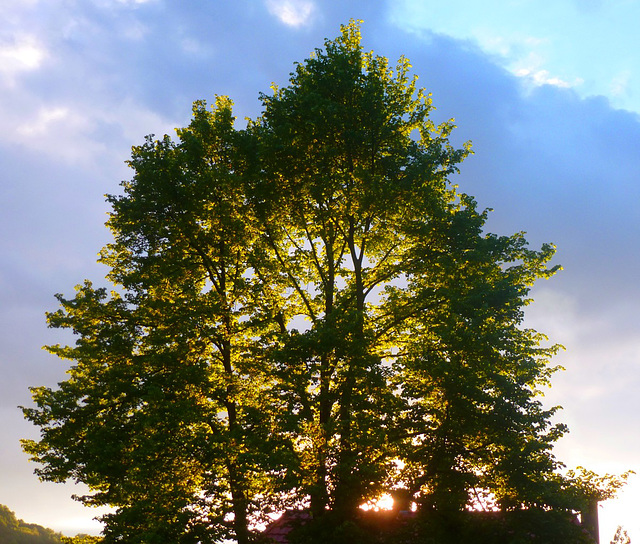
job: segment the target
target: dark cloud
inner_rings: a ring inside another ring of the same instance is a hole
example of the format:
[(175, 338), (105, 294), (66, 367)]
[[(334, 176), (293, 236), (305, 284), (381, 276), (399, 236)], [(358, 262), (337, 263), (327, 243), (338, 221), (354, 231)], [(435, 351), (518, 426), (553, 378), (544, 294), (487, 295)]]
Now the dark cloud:
[(640, 118), (636, 113), (613, 109), (605, 98), (580, 99), (572, 90), (548, 85), (531, 89), (472, 46), (437, 35), (427, 35), (395, 46), (409, 56), (422, 85), (432, 92), (437, 119), (455, 117), (458, 127), (455, 139), (459, 142), (471, 139), (475, 154), (464, 163), (457, 181), (463, 190), (477, 197), (481, 205), (494, 208), (489, 226), (502, 234), (524, 229), (535, 244), (550, 240), (558, 245), (560, 259), (567, 269), (564, 275), (573, 278), (562, 284), (579, 282), (594, 288), (584, 300), (601, 304), (613, 302), (616, 297), (640, 297), (637, 281), (638, 259), (633, 250), (640, 238), (640, 216), (635, 210), (640, 194), (640, 156), (635, 152), (640, 146)]

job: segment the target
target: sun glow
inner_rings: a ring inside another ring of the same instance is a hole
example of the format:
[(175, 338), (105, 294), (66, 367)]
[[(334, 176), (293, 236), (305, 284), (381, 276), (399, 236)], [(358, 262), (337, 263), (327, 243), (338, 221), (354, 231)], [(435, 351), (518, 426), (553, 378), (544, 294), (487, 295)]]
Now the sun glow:
[(380, 510), (393, 510), (394, 500), (390, 494), (386, 493), (378, 498), (370, 501), (360, 506), (360, 508), (366, 511), (371, 510), (377, 511)]

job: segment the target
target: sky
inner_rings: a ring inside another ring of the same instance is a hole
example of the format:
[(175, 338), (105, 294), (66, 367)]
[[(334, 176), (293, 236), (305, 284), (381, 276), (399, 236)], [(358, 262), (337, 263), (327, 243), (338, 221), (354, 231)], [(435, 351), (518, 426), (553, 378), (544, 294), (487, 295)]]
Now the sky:
[(18, 439), (37, 437), (37, 430), (23, 420), (19, 405), (30, 405), (29, 386), (52, 386), (64, 379), (65, 363), (41, 350), (42, 345), (70, 341), (60, 331), (47, 330), (43, 313), (56, 309), (55, 293), (69, 293), (87, 277), (100, 285), (107, 270), (96, 263), (97, 251), (111, 239), (104, 225), (108, 208), (103, 195), (120, 192), (119, 183), (132, 175), (125, 165), (131, 146), (142, 143), (146, 134), (170, 134), (189, 123), (192, 101), (230, 95), (239, 119), (260, 115), (259, 92), (268, 92), (272, 82), (285, 86), (296, 61), (302, 61), (351, 18), (362, 19), (363, 46), (393, 60), (407, 55), (421, 86), (432, 92), (436, 121), (456, 118), (455, 145), (471, 139), (474, 151), (453, 180), (483, 208), (492, 208), (487, 229), (500, 235), (524, 230), (533, 248), (550, 241), (559, 248), (553, 262), (565, 270), (534, 287), (525, 323), (567, 347), (553, 362), (566, 368), (556, 375), (544, 403), (564, 406), (559, 417), (572, 431), (558, 443), (556, 454), (570, 469), (579, 465), (604, 473), (638, 472), (621, 494), (600, 506), (601, 540), (609, 543), (618, 524), (624, 527), (633, 541), (640, 538), (640, 339), (637, 310), (640, 305), (640, 41), (637, 31), (639, 0), (342, 0), (55, 0), (0, 0), (0, 371), (0, 500), (24, 520), (71, 534), (99, 531), (95, 512), (73, 501), (70, 495), (83, 492), (82, 486), (39, 483)]

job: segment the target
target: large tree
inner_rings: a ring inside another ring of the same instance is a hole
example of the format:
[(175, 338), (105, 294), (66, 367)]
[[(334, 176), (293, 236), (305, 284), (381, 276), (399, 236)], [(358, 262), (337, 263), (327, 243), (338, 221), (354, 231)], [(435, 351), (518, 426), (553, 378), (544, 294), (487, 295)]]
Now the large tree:
[(119, 288), (110, 295), (86, 282), (71, 300), (58, 296), (63, 309), (48, 315), (49, 326), (73, 329), (80, 337), (75, 347), (50, 346), (51, 352), (76, 362), (58, 389), (36, 388), (33, 395), (39, 409), (27, 410), (27, 416), (43, 427), (43, 440), (26, 444), (26, 450), (45, 463), (39, 475), (57, 481), (71, 477), (88, 484), (96, 492), (81, 499), (89, 503), (115, 506), (115, 513), (106, 515), (106, 535), (115, 542), (120, 535), (134, 542), (204, 542), (234, 535), (240, 544), (248, 541), (248, 518), (256, 508), (256, 497), (268, 491), (268, 474), (273, 458), (264, 455), (277, 433), (271, 431), (270, 406), (264, 393), (266, 380), (262, 344), (274, 323), (256, 300), (256, 278), (252, 273), (252, 247), (258, 231), (247, 203), (241, 179), (245, 167), (244, 138), (234, 128), (230, 101), (220, 98), (210, 113), (202, 102), (195, 105), (192, 124), (178, 132), (179, 141), (149, 139), (134, 150), (130, 164), (136, 175), (124, 185), (124, 195), (109, 197), (114, 209), (108, 223), (115, 241), (104, 249), (100, 260), (112, 268), (108, 278)]
[(133, 178), (123, 184), (123, 195), (109, 197), (113, 210), (108, 223), (115, 240), (101, 252), (115, 290), (110, 294), (85, 282), (71, 299), (58, 296), (62, 308), (48, 316), (50, 326), (71, 329), (79, 336), (74, 346), (51, 346), (50, 351), (73, 362), (67, 379), (55, 388), (33, 388), (34, 405), (24, 415), (42, 429), (40, 441), (25, 441), (25, 450), (42, 465), (38, 475), (52, 481), (77, 480), (93, 490), (81, 501), (115, 507), (105, 518), (105, 542), (216, 542), (229, 537), (246, 544), (260, 515), (295, 503), (308, 506), (316, 519), (330, 518), (336, 525), (354, 518), (358, 505), (391, 489), (402, 488), (427, 511), (460, 512), (483, 492), (503, 508), (571, 506), (556, 499), (563, 486), (550, 448), (565, 428), (549, 423), (554, 409), (544, 409), (537, 397), (553, 370), (547, 361), (557, 348), (544, 346), (542, 335), (522, 327), (523, 308), (534, 280), (551, 276), (552, 245), (531, 251), (522, 235), (496, 236), (483, 231), (487, 216), (468, 195), (457, 191), (449, 180), (471, 148), (454, 149), (449, 143), (452, 121), (436, 126), (430, 119), (431, 99), (417, 84), (404, 57), (392, 68), (386, 59), (362, 50), (358, 25), (354, 21), (294, 70), (288, 86), (263, 96), (264, 113), (244, 129), (236, 129), (229, 98), (218, 98), (212, 110), (197, 101), (189, 127), (177, 130), (178, 140), (148, 138), (132, 155)]
[(265, 109), (258, 132), (264, 159), (262, 184), (267, 184), (277, 196), (268, 205), (276, 205), (284, 220), (265, 225), (265, 234), (277, 263), (286, 276), (294, 308), (310, 325), (303, 335), (286, 339), (286, 346), (295, 346), (296, 362), (288, 356), (279, 363), (286, 363), (285, 376), (297, 366), (303, 372), (292, 390), (295, 404), (304, 407), (296, 421), (296, 432), (313, 437), (299, 448), (304, 489), (310, 494), (313, 511), (320, 513), (328, 505), (345, 513), (379, 492), (394, 454), (388, 433), (399, 407), (388, 380), (391, 340), (386, 332), (403, 318), (402, 311), (389, 320), (383, 289), (403, 278), (412, 241), (408, 239), (407, 225), (438, 214), (451, 198), (446, 179), (466, 152), (451, 149), (445, 140), (451, 124), (435, 127), (429, 119), (430, 100), (408, 75), (408, 62), (402, 58), (394, 71), (385, 59), (362, 51), (358, 28), (351, 24), (336, 41), (329, 41), (303, 64), (298, 65), (288, 87), (263, 98)]
[(393, 464), (400, 460), (407, 466), (401, 478), (422, 501), (454, 501), (456, 509), (464, 507), (474, 486), (489, 487), (505, 505), (510, 492), (520, 501), (525, 488), (508, 478), (515, 451), (535, 450), (536, 463), (528, 452), (520, 456), (526, 471), (543, 472), (555, 469), (549, 446), (564, 428), (547, 423), (554, 410), (543, 411), (535, 398), (538, 386), (549, 378), (547, 358), (556, 348), (539, 348), (540, 335), (520, 328), (529, 288), (537, 278), (550, 276), (555, 270), (545, 268), (554, 251), (550, 245), (532, 252), (521, 235), (499, 237), (482, 233), (487, 213), (479, 213), (472, 198), (455, 191), (448, 180), (469, 149), (454, 150), (448, 143), (452, 122), (435, 127), (429, 117), (431, 100), (409, 75), (406, 58), (391, 69), (386, 59), (363, 51), (357, 26), (351, 25), (295, 70), (289, 86), (263, 98), (265, 108), (259, 134), (263, 152), (263, 180), (279, 198), (272, 199), (284, 221), (264, 225), (266, 236), (299, 310), (311, 326), (300, 338), (294, 334), (284, 343), (294, 350), (278, 360), (285, 368), (279, 386), (287, 386), (287, 375), (295, 374), (291, 410), (296, 412), (296, 434), (310, 437), (298, 447), (304, 489), (316, 514), (329, 506), (344, 517), (388, 484)]

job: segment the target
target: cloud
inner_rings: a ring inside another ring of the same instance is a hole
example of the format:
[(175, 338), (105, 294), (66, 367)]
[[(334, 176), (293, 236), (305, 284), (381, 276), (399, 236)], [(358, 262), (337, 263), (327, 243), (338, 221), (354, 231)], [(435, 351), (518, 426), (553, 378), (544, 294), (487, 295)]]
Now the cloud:
[(120, 160), (126, 160), (126, 149), (133, 143), (140, 143), (144, 135), (148, 133), (173, 135), (174, 129), (179, 123), (171, 121), (151, 110), (130, 100), (112, 101), (104, 97), (104, 109), (96, 109), (90, 100), (79, 98), (74, 103), (70, 101), (65, 104), (44, 104), (37, 110), (26, 116), (15, 116), (4, 115), (3, 131), (14, 145), (19, 145), (32, 152), (40, 153), (52, 160), (75, 164), (89, 165), (100, 159), (118, 155)]
[(51, 127), (52, 124), (66, 120), (68, 124), (70, 118), (70, 112), (67, 108), (59, 107), (57, 108), (41, 110), (33, 121), (21, 125), (17, 127), (17, 133), (26, 137), (32, 137), (47, 133)]
[(0, 43), (0, 73), (3, 77), (5, 83), (11, 86), (15, 85), (15, 78), (19, 73), (33, 71), (40, 67), (47, 56), (47, 51), (38, 41), (34, 36), (27, 34), (15, 37), (4, 43)]
[[(637, 308), (640, 304), (640, 285), (637, 281), (640, 257), (635, 248), (640, 247), (640, 219), (635, 208), (640, 196), (640, 158), (635, 150), (640, 146), (640, 115), (615, 109), (604, 97), (583, 99), (571, 88), (549, 85), (525, 87), (520, 79), (472, 44), (433, 34), (396, 47), (397, 37), (388, 34), (375, 50), (391, 55), (405, 52), (420, 77), (419, 83), (433, 93), (436, 120), (455, 117), (458, 128), (452, 136), (459, 143), (471, 138), (476, 153), (461, 165), (461, 175), (454, 179), (462, 190), (476, 196), (481, 207), (493, 207), (487, 229), (502, 235), (524, 230), (534, 249), (547, 240), (556, 243), (559, 251), (554, 261), (565, 267), (557, 276), (538, 285), (532, 294), (534, 301), (526, 310), (527, 324), (549, 335), (552, 341), (564, 344), (568, 348), (553, 361), (568, 369), (555, 375), (546, 402), (566, 406), (559, 419), (568, 423), (573, 432), (562, 442), (559, 458), (589, 466), (594, 462), (604, 464), (623, 459), (629, 468), (640, 468), (640, 440), (636, 432), (640, 401), (636, 393), (640, 383), (640, 343), (637, 332)], [(599, 435), (603, 437), (599, 446), (593, 442)]]
[(298, 27), (307, 24), (315, 9), (314, 3), (309, 0), (267, 0), (267, 7), (270, 13), (275, 16), (283, 23), (289, 26)]
[(574, 87), (581, 84), (583, 81), (577, 78), (570, 82), (556, 75), (552, 75), (549, 70), (542, 68), (547, 64), (547, 60), (541, 51), (534, 46), (529, 50), (525, 51), (521, 51), (519, 55), (514, 55), (509, 62), (506, 56), (498, 61), (510, 71), (510, 72), (522, 80), (528, 89), (539, 86), (548, 85), (564, 88)]
[(486, 54), (492, 55), (496, 55), (503, 64), (517, 64), (526, 59), (535, 58), (538, 64), (542, 63), (545, 56), (545, 51), (549, 48), (550, 44), (549, 39), (530, 35), (519, 32), (499, 32), (494, 29), (488, 29), (484, 27), (480, 27), (470, 30), (470, 36)]
[(549, 85), (564, 88), (569, 88), (580, 82), (578, 81), (572, 84), (557, 77), (551, 76), (547, 70), (532, 70), (523, 68), (515, 71), (515, 75), (526, 80), (530, 84), (534, 86)]
[(631, 70), (627, 69), (618, 73), (612, 80), (610, 84), (610, 89), (611, 95), (616, 97), (621, 96), (627, 95), (629, 91), (629, 87), (632, 75)]

